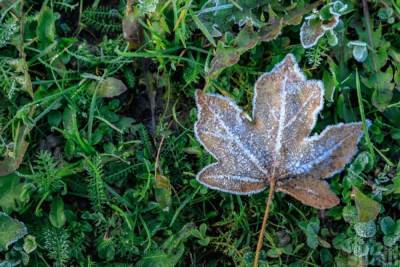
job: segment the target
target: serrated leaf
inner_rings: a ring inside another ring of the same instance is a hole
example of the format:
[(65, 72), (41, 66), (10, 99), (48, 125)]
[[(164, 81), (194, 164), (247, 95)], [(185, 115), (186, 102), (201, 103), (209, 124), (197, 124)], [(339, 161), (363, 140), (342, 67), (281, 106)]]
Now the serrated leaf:
[(372, 220), (374, 220), (378, 215), (380, 211), (380, 204), (374, 200), (370, 198), (361, 192), (358, 188), (354, 187), (353, 189), (355, 202), (358, 213), (358, 218), (360, 222), (366, 222)]
[(14, 243), (27, 234), (27, 230), (24, 224), (21, 222), (8, 216), (6, 213), (0, 212), (0, 251), (2, 251), (7, 250), (10, 245)]
[(219, 162), (207, 166), (197, 174), (197, 180), (210, 188), (236, 194), (248, 195), (263, 191), (268, 185), (272, 176), (276, 179), (277, 190), (289, 194), (307, 205), (322, 209), (333, 207), (339, 203), (337, 196), (330, 190), (327, 182), (321, 179), (329, 177), (341, 171), (357, 151), (357, 144), (362, 134), (362, 123), (339, 124), (327, 127), (321, 134), (309, 137), (323, 104), (323, 87), (321, 82), (313, 80), (308, 81), (299, 68), (293, 55), (289, 54), (280, 64), (276, 65), (272, 71), (264, 74), (255, 83), (252, 120), (230, 99), (214, 94), (207, 94), (199, 90), (195, 93), (198, 110), (198, 120), (195, 125), (195, 135), (199, 141)]

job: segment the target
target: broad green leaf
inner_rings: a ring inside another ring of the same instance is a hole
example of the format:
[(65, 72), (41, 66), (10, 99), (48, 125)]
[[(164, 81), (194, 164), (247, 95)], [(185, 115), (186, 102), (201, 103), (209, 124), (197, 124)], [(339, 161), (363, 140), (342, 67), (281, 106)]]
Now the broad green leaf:
[(384, 239), (383, 240), (385, 245), (388, 246), (392, 246), (396, 244), (400, 239), (400, 220), (396, 220), (398, 221), (396, 222), (389, 216), (385, 216), (387, 217), (382, 218), (380, 222), (380, 227), (384, 235)]
[(378, 110), (383, 111), (386, 109), (392, 99), (393, 95), (393, 92), (390, 90), (383, 90), (377, 89), (379, 90), (375, 90), (372, 96), (372, 102), (373, 104)]
[(155, 196), (157, 201), (160, 206), (161, 210), (168, 211), (171, 204), (171, 197), (172, 187), (169, 180), (166, 176), (158, 175), (157, 174), (155, 181), (155, 186), (154, 184), (155, 192)]
[(266, 257), (275, 258), (279, 258), (283, 253), (283, 248), (274, 247), (274, 248), (269, 249), (266, 254), (268, 256)]
[(97, 95), (99, 97), (112, 98), (120, 95), (127, 91), (127, 88), (125, 84), (120, 80), (113, 77), (109, 77), (102, 81), (101, 81), (99, 85), (98, 84)]
[(10, 245), (14, 243), (20, 239), (27, 234), (27, 230), (24, 224), (21, 222), (17, 220), (12, 218), (8, 215), (6, 213), (0, 212), (0, 251), (3, 251), (8, 249)]
[(97, 250), (99, 257), (107, 261), (110, 261), (114, 259), (115, 255), (115, 245), (112, 239), (107, 238), (103, 238), (97, 245)]
[(18, 210), (24, 204), (29, 200), (29, 189), (32, 185), (28, 183), (22, 183), (20, 177), (14, 174), (11, 174), (6, 176), (0, 177), (0, 206), (4, 211), (9, 212)]
[(57, 16), (55, 14), (52, 9), (47, 6), (43, 6), (37, 18), (37, 26), (36, 31), (37, 37), (43, 49), (52, 44), (55, 40), (56, 31), (55, 22), (57, 20)]
[(364, 267), (365, 265), (363, 259), (355, 256), (336, 256), (335, 259), (335, 266), (340, 267)]
[(183, 245), (184, 244), (180, 244), (175, 250), (168, 253), (161, 250), (155, 250), (147, 252), (142, 258), (136, 265), (136, 267), (170, 267), (174, 267), (179, 261), (183, 255), (185, 249)]
[(64, 211), (64, 204), (63, 200), (59, 197), (55, 198), (54, 198), (51, 204), (49, 216), (49, 219), (52, 225), (57, 228), (62, 228), (64, 225), (66, 221), (66, 217)]
[(23, 248), (25, 252), (29, 254), (30, 253), (37, 249), (37, 244), (35, 236), (30, 235), (26, 235), (28, 236), (25, 236), (24, 241)]
[(381, 207), (380, 203), (379, 203), (362, 193), (358, 188), (354, 187), (353, 186), (354, 198), (358, 213), (358, 218), (360, 222), (367, 222), (375, 219), (378, 215), (380, 211)]
[(354, 59), (358, 61), (359, 62), (364, 62), (366, 59), (368, 55), (367, 43), (360, 41), (352, 41), (347, 44), (348, 47), (352, 48), (352, 52)]
[(338, 83), (335, 78), (330, 72), (326, 71), (324, 71), (323, 74), (323, 78), (325, 94), (324, 95), (325, 99), (330, 102), (333, 102), (334, 99), (333, 98), (335, 91), (335, 89)]
[(328, 250), (330, 249), (322, 248), (320, 252), (320, 257), (322, 266), (332, 266), (333, 262), (333, 258), (332, 253)]

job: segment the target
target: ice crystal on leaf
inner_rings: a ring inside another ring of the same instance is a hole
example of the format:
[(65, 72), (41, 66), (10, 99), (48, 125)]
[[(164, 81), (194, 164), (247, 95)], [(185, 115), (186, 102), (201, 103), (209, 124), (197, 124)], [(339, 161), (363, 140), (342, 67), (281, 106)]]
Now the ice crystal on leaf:
[(336, 1), (326, 5), (319, 11), (315, 11), (310, 15), (306, 17), (300, 31), (300, 39), (301, 43), (304, 48), (309, 48), (315, 46), (320, 38), (326, 33), (328, 33), (330, 37), (332, 46), (336, 45), (338, 41), (337, 37), (333, 30), (338, 24), (340, 20), (340, 16), (346, 11), (347, 7), (348, 6), (340, 1)]
[(257, 81), (254, 89), (253, 110), (251, 119), (230, 99), (214, 94), (207, 94), (199, 90), (195, 93), (198, 110), (198, 120), (195, 125), (195, 133), (197, 138), (210, 154), (216, 158), (217, 162), (206, 167), (198, 173), (197, 180), (208, 187), (230, 193), (248, 195), (263, 191), (269, 184), (271, 177), (276, 178), (276, 189), (292, 196), (305, 204), (321, 209), (333, 207), (339, 203), (338, 197), (331, 191), (327, 182), (323, 179), (341, 171), (357, 151), (357, 144), (362, 134), (362, 123), (339, 124), (327, 127), (320, 135), (309, 136), (317, 120), (317, 116), (323, 105), (323, 86), (321, 81), (307, 80), (299, 68), (293, 55), (288, 54), (282, 62), (275, 66), (273, 70), (261, 76)]

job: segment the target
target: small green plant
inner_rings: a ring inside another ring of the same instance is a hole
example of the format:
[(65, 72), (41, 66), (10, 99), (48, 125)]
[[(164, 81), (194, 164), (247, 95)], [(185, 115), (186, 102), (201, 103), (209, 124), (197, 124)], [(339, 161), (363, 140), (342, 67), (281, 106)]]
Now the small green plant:
[(96, 7), (90, 7), (84, 10), (82, 14), (82, 20), (87, 26), (91, 27), (95, 30), (102, 32), (102, 33), (121, 32), (122, 28), (121, 21), (122, 23), (122, 16), (118, 9), (112, 7), (102, 6)]
[(105, 185), (103, 179), (104, 179), (103, 174), (103, 169), (101, 159), (98, 157), (92, 160), (88, 159), (87, 158), (86, 163), (87, 166), (86, 169), (89, 175), (88, 180), (88, 195), (92, 205), (93, 211), (100, 213), (103, 211), (104, 206), (107, 202), (107, 196), (105, 190)]

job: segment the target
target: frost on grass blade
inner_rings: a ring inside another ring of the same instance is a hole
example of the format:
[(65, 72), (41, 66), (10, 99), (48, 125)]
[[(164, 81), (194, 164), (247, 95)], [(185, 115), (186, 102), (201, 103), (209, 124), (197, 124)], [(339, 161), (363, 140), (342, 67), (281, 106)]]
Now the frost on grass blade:
[(206, 167), (198, 173), (197, 180), (210, 188), (237, 194), (253, 194), (264, 190), (268, 185), (272, 175), (277, 179), (277, 191), (285, 192), (306, 204), (320, 209), (329, 208), (338, 204), (339, 200), (322, 179), (341, 171), (357, 151), (357, 144), (362, 134), (361, 123), (340, 124), (328, 127), (319, 135), (309, 136), (315, 124), (323, 103), (323, 86), (321, 81), (307, 80), (299, 68), (294, 56), (289, 53), (283, 61), (274, 67), (272, 71), (264, 74), (257, 81), (254, 89), (253, 110), (251, 119), (230, 99), (214, 94), (207, 94), (201, 91), (196, 91), (196, 100), (198, 111), (198, 120), (195, 125), (195, 134), (200, 143), (216, 158), (217, 162)]

